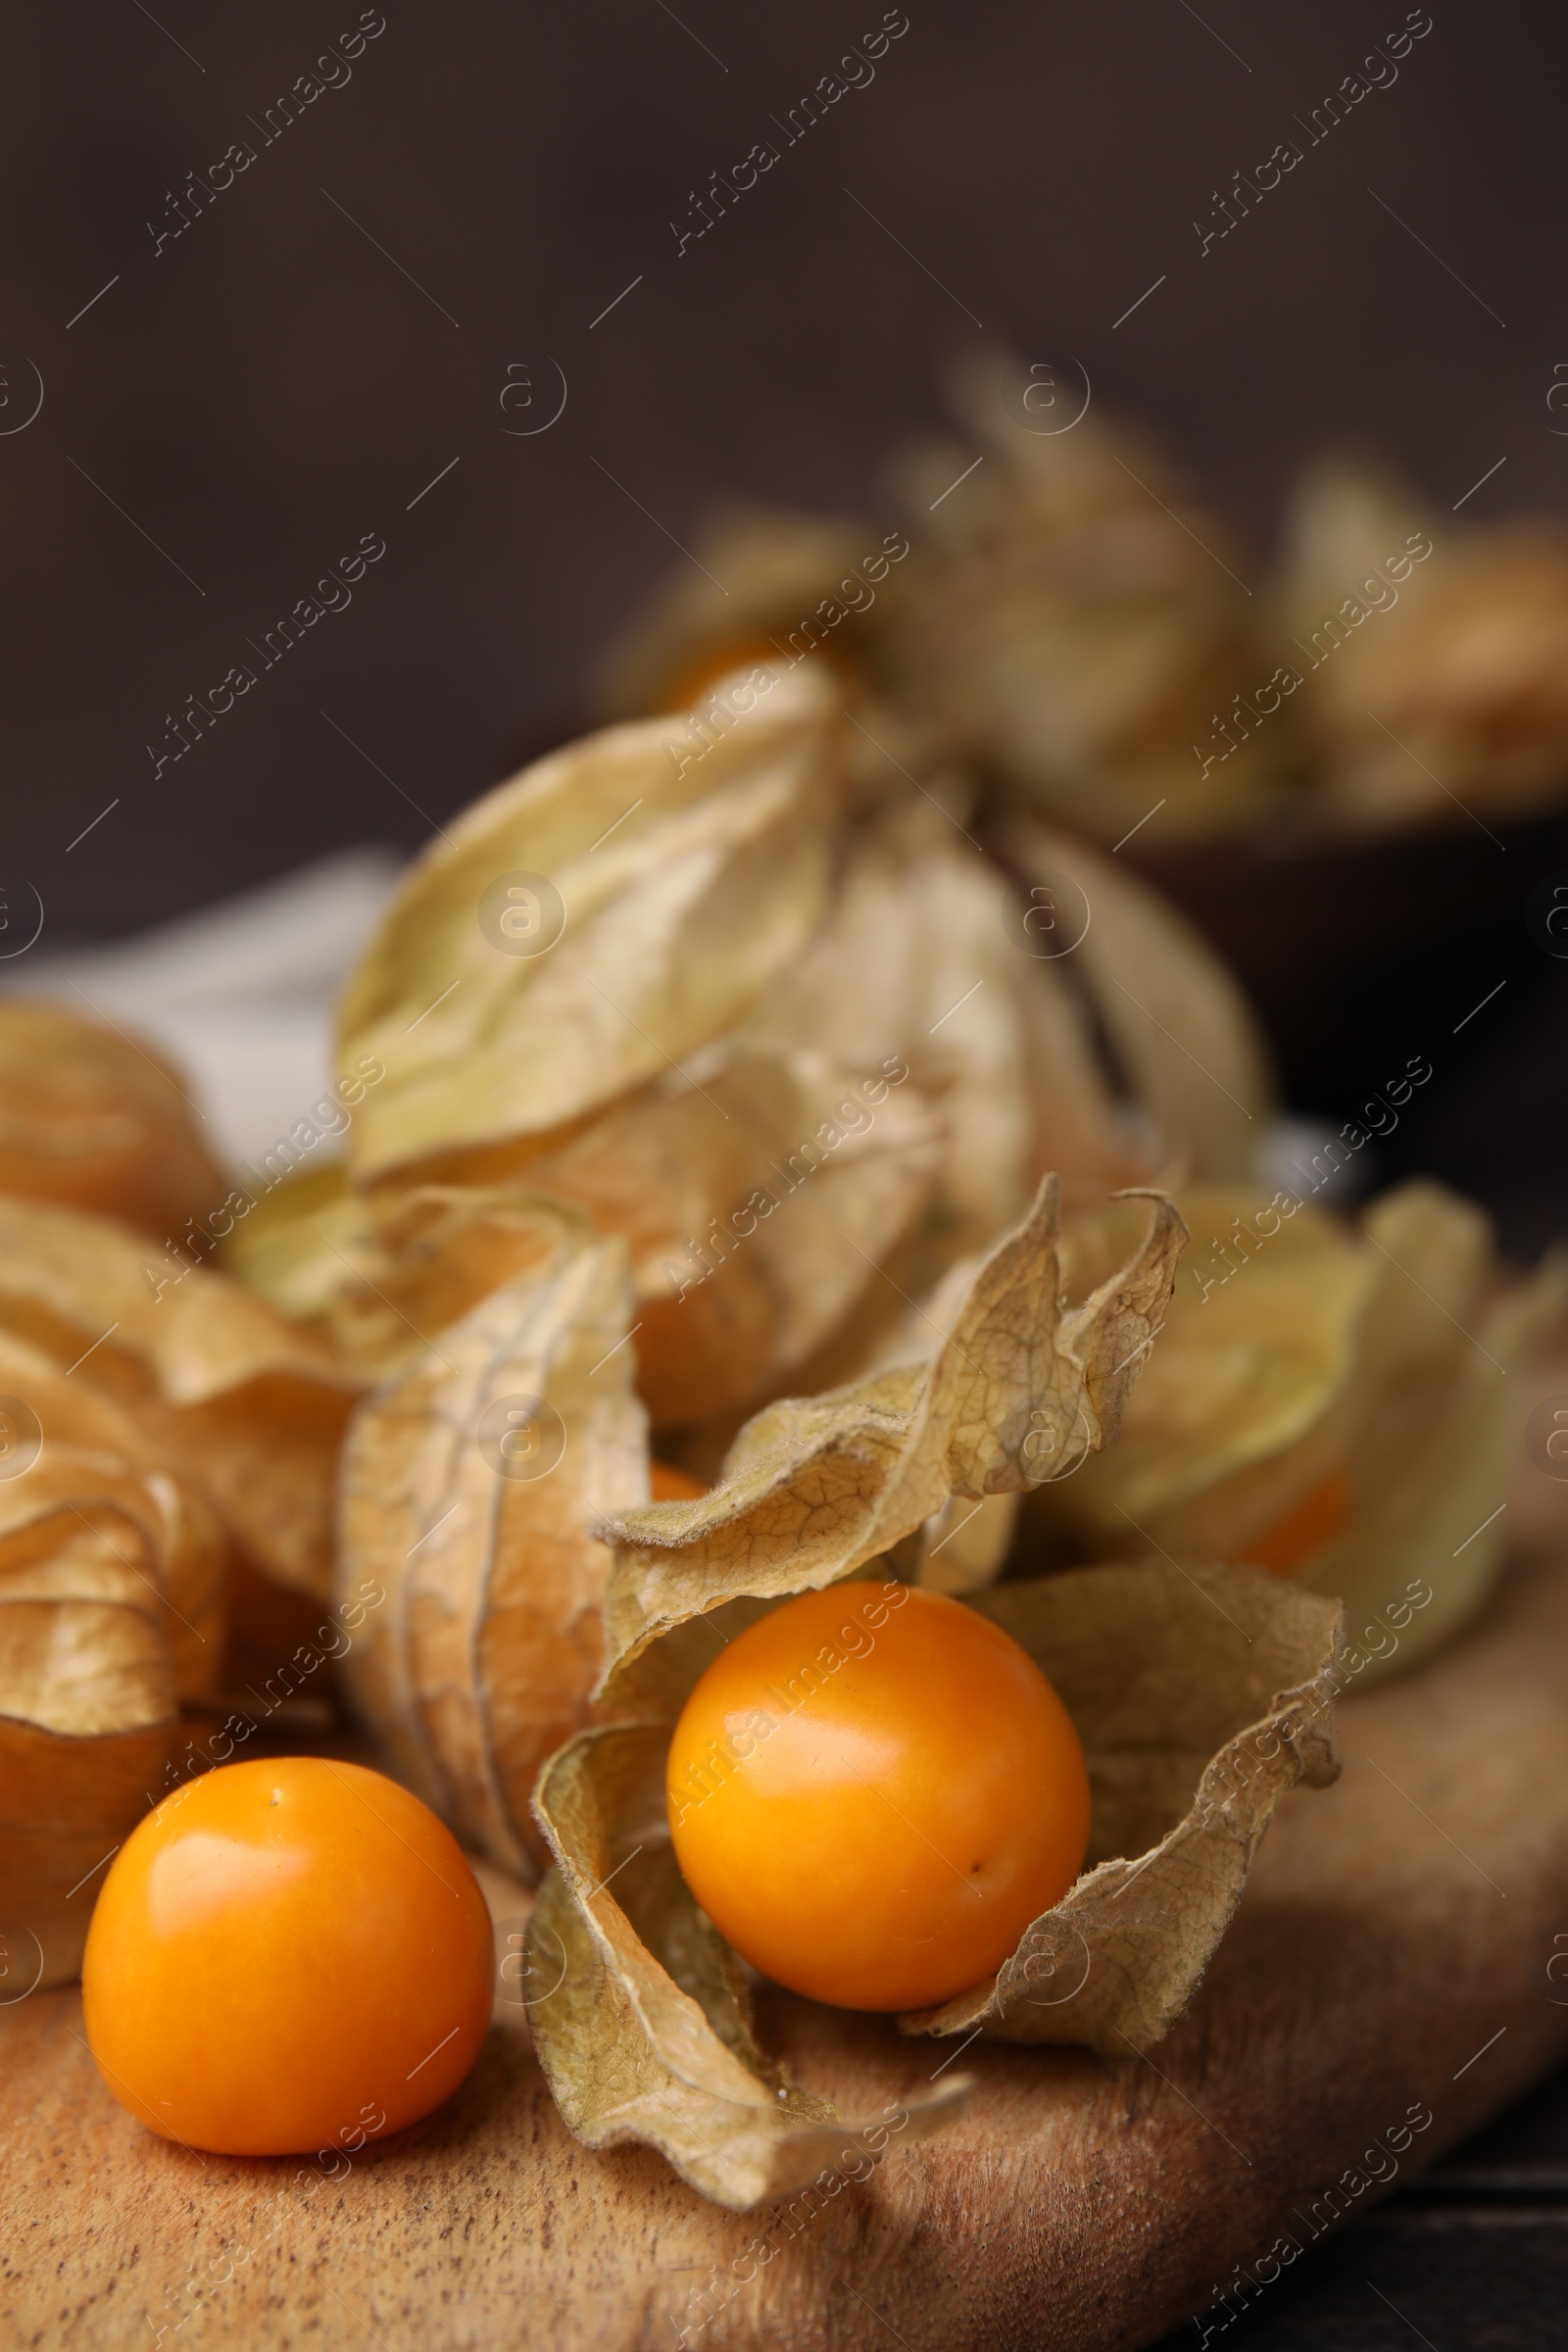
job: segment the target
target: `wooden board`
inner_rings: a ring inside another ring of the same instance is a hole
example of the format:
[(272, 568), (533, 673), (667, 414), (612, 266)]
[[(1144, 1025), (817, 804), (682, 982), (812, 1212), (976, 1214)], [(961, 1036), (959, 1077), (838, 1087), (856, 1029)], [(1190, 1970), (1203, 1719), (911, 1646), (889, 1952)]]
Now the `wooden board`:
[[(1343, 1782), (1286, 1799), (1234, 1926), (1185, 2021), (1146, 2061), (975, 2044), (957, 2063), (978, 2078), (967, 2118), (941, 2140), (889, 2151), (871, 2178), (816, 2204), (735, 2217), (702, 2203), (649, 2151), (587, 2152), (561, 2126), (514, 2010), (448, 2109), (329, 2179), (292, 2162), (199, 2158), (145, 2133), (105, 2092), (82, 2041), (76, 1993), (38, 1994), (0, 2014), (0, 2343), (31, 2347), (381, 2345), (383, 2352), (503, 2347), (833, 2346), (836, 2351), (1137, 2347), (1204, 2305), (1238, 2263), (1251, 2272), (1283, 2232), (1305, 2244), (1327, 2189), (1416, 2106), (1434, 2119), (1398, 2160), (1400, 2180), (1467, 2133), (1568, 2050), (1568, 1986), (1546, 1973), (1568, 1931), (1568, 1492), (1530, 1471), (1509, 1522), (1526, 1538), (1484, 1619), (1445, 1653), (1342, 1707)], [(861, 2112), (923, 2084), (954, 2051), (779, 1995), (768, 2020), (805, 2080)], [(1380, 2190), (1345, 2185), (1337, 2202), (1362, 2213)]]

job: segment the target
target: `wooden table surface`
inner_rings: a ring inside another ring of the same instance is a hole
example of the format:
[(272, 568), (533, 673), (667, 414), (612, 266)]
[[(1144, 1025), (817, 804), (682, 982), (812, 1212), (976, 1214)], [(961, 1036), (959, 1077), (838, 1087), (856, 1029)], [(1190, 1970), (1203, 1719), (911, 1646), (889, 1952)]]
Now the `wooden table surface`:
[[(0, 2344), (34, 2347), (380, 2345), (383, 2352), (446, 2352), (446, 2347), (735, 2346), (1093, 2349), (1146, 2345), (1206, 2306), (1239, 2263), (1253, 2279), (1254, 2309), (1209, 2336), (1228, 2345), (1342, 2341), (1336, 2330), (1277, 2335), (1335, 2258), (1310, 2247), (1272, 2286), (1254, 2283), (1282, 2232), (1309, 2247), (1309, 2219), (1339, 2180), (1352, 2247), (1372, 2229), (1405, 2228), (1404, 2252), (1371, 2268), (1392, 2307), (1366, 2344), (1470, 2341), (1399, 2316), (1423, 2283), (1425, 2254), (1409, 2255), (1411, 2181), (1568, 2055), (1568, 1962), (1548, 1976), (1552, 1955), (1568, 1948), (1568, 1494), (1530, 1470), (1511, 1512), (1516, 1553), (1484, 1618), (1456, 1644), (1341, 1708), (1345, 1778), (1332, 1789), (1287, 1797), (1229, 1936), (1182, 2025), (1146, 2059), (976, 2043), (959, 2062), (979, 2079), (967, 2116), (941, 2139), (889, 2151), (875, 2174), (812, 2211), (734, 2216), (704, 2204), (649, 2151), (586, 2152), (557, 2119), (516, 2009), (506, 2007), (468, 2082), (437, 2117), (325, 2175), (315, 2163), (203, 2158), (149, 2136), (107, 2095), (82, 2041), (76, 1992), (38, 1993), (0, 2014)], [(862, 2112), (922, 2085), (952, 2051), (778, 1994), (767, 2020), (805, 2081)], [(1413, 2108), (1433, 2118), (1380, 2185), (1352, 2170)], [(1171, 2342), (1198, 2345), (1204, 2328), (1186, 2326)]]

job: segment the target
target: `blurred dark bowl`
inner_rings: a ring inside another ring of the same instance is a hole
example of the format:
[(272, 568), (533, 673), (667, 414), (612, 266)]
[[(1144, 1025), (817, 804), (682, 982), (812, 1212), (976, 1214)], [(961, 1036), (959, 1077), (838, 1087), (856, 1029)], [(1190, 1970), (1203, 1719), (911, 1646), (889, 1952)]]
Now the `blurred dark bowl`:
[(1431, 1054), (1475, 1024), (1475, 1039), (1453, 1052), (1484, 1051), (1489, 1029), (1474, 1016), (1489, 989), (1510, 982), (1513, 993), (1546, 986), (1555, 966), (1526, 929), (1526, 905), (1536, 884), (1557, 871), (1568, 881), (1568, 808), (1486, 827), (1463, 820), (1351, 840), (1223, 836), (1173, 844), (1130, 842), (1121, 854), (1192, 916), (1229, 962), (1250, 997), (1277, 1052), (1287, 1099), (1299, 1107), (1333, 1112), (1417, 1053)]

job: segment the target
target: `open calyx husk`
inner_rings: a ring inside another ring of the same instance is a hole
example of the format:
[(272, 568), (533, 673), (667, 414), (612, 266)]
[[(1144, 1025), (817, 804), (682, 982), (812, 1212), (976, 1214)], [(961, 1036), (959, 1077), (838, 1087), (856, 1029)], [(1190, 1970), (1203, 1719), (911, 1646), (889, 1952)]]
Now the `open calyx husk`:
[[(852, 2127), (796, 2085), (759, 2046), (740, 1964), (694, 1903), (674, 1864), (664, 1813), (663, 1759), (679, 1708), (713, 1652), (713, 1640), (796, 1592), (871, 1573), (920, 1575), (922, 1538), (952, 1498), (1012, 1494), (1112, 1442), (1143, 1357), (1167, 1304), (1185, 1229), (1169, 1201), (1155, 1196), (1141, 1246), (1075, 1308), (1062, 1300), (1056, 1186), (1047, 1181), (1024, 1220), (951, 1288), (942, 1329), (846, 1388), (769, 1406), (741, 1432), (710, 1494), (612, 1513), (603, 1700), (612, 1717), (576, 1734), (543, 1766), (533, 1806), (555, 1859), (530, 1922), (527, 1984), (535, 2044), (566, 2121), (591, 2145), (651, 2142), (705, 2195), (744, 2208), (813, 2178)], [(1237, 1901), (1254, 1846), (1286, 1787), (1331, 1780), (1337, 1768), (1330, 1722), (1338, 1606), (1244, 1571), (1156, 1564), (1003, 1585), (974, 1598), (1053, 1678), (1084, 1737), (1096, 1805), (1089, 1869), (1059, 1904), (1031, 1925), (1000, 1972), (938, 2009), (900, 2020), (907, 2032), (1080, 2042), (1113, 2053), (1148, 2047), (1183, 2009)], [(966, 2088), (952, 2080), (925, 2104), (905, 2102), (918, 2129), (934, 2128)]]
[[(1568, 1261), (1554, 1253), (1530, 1277), (1508, 1278), (1498, 1266), (1485, 1214), (1430, 1180), (1400, 1184), (1347, 1220), (1312, 1204), (1304, 1175), (1295, 1190), (1234, 1185), (1188, 1187), (1177, 1194), (1193, 1245), (1114, 1451), (1028, 1499), (1034, 1535), (1064, 1562), (1158, 1553), (1246, 1563), (1346, 1602), (1348, 1677), (1409, 1663), (1473, 1613), (1497, 1571), (1504, 1542), (1501, 1515), (1533, 1399), (1527, 1367), (1568, 1302)], [(1126, 1244), (1129, 1212), (1114, 1206), (1075, 1219), (1070, 1241), (1079, 1283), (1097, 1281)]]

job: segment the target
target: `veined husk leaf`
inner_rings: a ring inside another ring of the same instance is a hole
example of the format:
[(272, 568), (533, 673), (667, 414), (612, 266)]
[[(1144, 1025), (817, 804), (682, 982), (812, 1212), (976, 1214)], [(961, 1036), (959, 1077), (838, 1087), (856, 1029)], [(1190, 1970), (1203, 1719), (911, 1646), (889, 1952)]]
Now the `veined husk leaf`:
[[(1341, 1608), (1248, 1570), (1166, 1564), (1099, 1568), (997, 1588), (969, 1601), (1016, 1639), (1054, 1683), (1083, 1740), (1094, 1800), (1087, 1869), (1066, 1896), (1029, 1927), (1000, 1972), (941, 2007), (901, 2017), (903, 2033), (1088, 2045), (1109, 2056), (1152, 2047), (1184, 2010), (1233, 1914), (1257, 1845), (1283, 1793), (1298, 1782), (1324, 1787), (1340, 1769), (1331, 1727)], [(534, 1805), (557, 1858), (529, 1923), (527, 1985), (534, 2045), (567, 2124), (591, 2146), (647, 2141), (706, 2195), (740, 2208), (783, 2192), (839, 2158), (828, 2132), (854, 2133), (824, 2101), (806, 2097), (756, 2042), (741, 1967), (680, 1880), (669, 1839), (663, 1785), (668, 1739), (682, 1701), (711, 1654), (711, 1645), (685, 1653), (662, 1687), (660, 1720), (588, 1730), (570, 1740), (542, 1772)], [(968, 2089), (963, 2081), (914, 2113), (922, 2130), (940, 2128)]]
[(203, 1219), (222, 1201), (227, 1185), (200, 1135), (197, 1115), (179, 1075), (153, 1049), (52, 1004), (8, 998), (0, 1002), (0, 1193), (44, 1200), (120, 1219), (159, 1238), (180, 1236), (189, 1218)]
[(1236, 1907), (1255, 1850), (1282, 1794), (1298, 1781), (1325, 1787), (1340, 1770), (1332, 1728), (1341, 1614), (1338, 1603), (1244, 1569), (1160, 1562), (1111, 1565), (993, 1587), (967, 1601), (1017, 1640), (1056, 1688), (1083, 1740), (1094, 1800), (1087, 1871), (1057, 1905), (1032, 1924), (997, 1976), (939, 2007), (901, 2018), (903, 2032), (953, 2034), (976, 2030), (1005, 2040), (1083, 2043), (1110, 2055), (1152, 2047), (1183, 2012)]
[[(1030, 1473), (1022, 1440), (1032, 1428), (1051, 1438), (1050, 1467), (1069, 1467), (1066, 1440), (1104, 1442), (1169, 1291), (1180, 1225), (1162, 1200), (1141, 1253), (1076, 1310), (1059, 1306), (1054, 1189), (1047, 1185), (1028, 1220), (976, 1269), (930, 1364), (881, 1376), (836, 1397), (764, 1411), (741, 1434), (714, 1495), (619, 1514), (611, 1606), (612, 1694), (643, 1720), (583, 1731), (544, 1767), (534, 1805), (557, 1861), (532, 1916), (527, 1982), (534, 2044), (567, 2123), (591, 2145), (649, 2141), (706, 2195), (741, 2208), (807, 2179), (824, 2161), (821, 2103), (804, 2101), (756, 2043), (735, 1959), (684, 1889), (670, 1849), (662, 1777), (669, 1734), (714, 1644), (791, 1594), (858, 1573), (879, 1554), (884, 1573), (909, 1572), (926, 1543), (922, 1451), (948, 1493), (1009, 1499)], [(1083, 2042), (1108, 2052), (1149, 2047), (1183, 2009), (1233, 1911), (1258, 1838), (1287, 1786), (1327, 1781), (1337, 1768), (1330, 1727), (1339, 1606), (1250, 1571), (1160, 1563), (996, 1587), (975, 1599), (1034, 1654), (1059, 1690), (1084, 1739), (1095, 1800), (1090, 1869), (1058, 1905), (1031, 1926), (1001, 1973), (939, 2009), (900, 2020), (906, 2031)], [(975, 1387), (963, 1387), (949, 1357), (971, 1358)]]
[[(1484, 1214), (1433, 1183), (1401, 1185), (1371, 1205), (1356, 1227), (1291, 1196), (1245, 1188), (1194, 1188), (1176, 1196), (1195, 1237), (1191, 1256), (1126, 1414), (1115, 1455), (1088, 1461), (1071, 1480), (1034, 1494), (1025, 1504), (1038, 1535), (1049, 1535), (1059, 1557), (1123, 1556), (1146, 1545), (1170, 1555), (1252, 1561), (1346, 1601), (1354, 1668), (1416, 1657), (1479, 1603), (1499, 1563), (1504, 1531), (1497, 1519), (1533, 1397), (1522, 1372), (1568, 1299), (1568, 1268), (1554, 1258), (1522, 1284), (1499, 1279)], [(1125, 1211), (1080, 1219), (1068, 1238), (1080, 1253), (1079, 1281), (1093, 1280), (1125, 1243)], [(1421, 1592), (1394, 1642), (1381, 1619)]]
[(209, 1501), (243, 1551), (270, 1576), (322, 1598), (330, 1589), (330, 1523), (337, 1449), (357, 1380), (322, 1337), (289, 1323), (265, 1301), (222, 1274), (198, 1266), (172, 1281), (166, 1260), (149, 1268), (144, 1245), (127, 1228), (71, 1209), (0, 1196), (0, 1327), (40, 1350), (74, 1384), (109, 1396), (142, 1431), (165, 1466)]
[[(622, 1244), (593, 1239), (580, 1216), (557, 1206), (550, 1251), (445, 1329), (359, 1406), (343, 1451), (339, 1579), (351, 1597), (368, 1575), (384, 1586), (387, 1599), (368, 1616), (344, 1668), (354, 1700), (387, 1744), (400, 1774), (503, 1867), (533, 1878), (542, 1849), (527, 1805), (541, 1760), (587, 1717), (602, 1655), (600, 1608), (610, 1558), (588, 1530), (598, 1516), (648, 1495), (646, 1417), (632, 1387), (630, 1286)], [(480, 1418), (504, 1399), (535, 1399), (538, 1425), (565, 1441), (557, 1463), (539, 1478), (502, 1476), (480, 1442)]]
[(1044, 1170), (1056, 1169), (1068, 1203), (1153, 1175), (1156, 1161), (1126, 1133), (1096, 1058), (1090, 1024), (1078, 995), (1057, 966), (1022, 952), (1009, 883), (927, 799), (916, 799), (853, 835), (828, 922), (760, 1009), (751, 1028), (760, 1040), (815, 1047), (849, 1069), (878, 1071), (896, 1057), (947, 1119), (947, 1140), (922, 1230), (920, 1250), (898, 1273), (903, 1288), (918, 1296), (956, 1256), (985, 1248), (1022, 1216)]
[[(1396, 1657), (1405, 1664), (1456, 1628), (1481, 1605), (1501, 1565), (1508, 1531), (1501, 1510), (1518, 1467), (1524, 1424), (1535, 1399), (1529, 1373), (1568, 1308), (1568, 1256), (1557, 1250), (1525, 1280), (1500, 1283), (1492, 1255), (1489, 1220), (1434, 1184), (1400, 1186), (1368, 1210), (1362, 1228), (1380, 1254), (1380, 1285), (1368, 1305), (1348, 1455), (1356, 1502), (1342, 1533), (1301, 1568), (1302, 1584), (1345, 1598), (1348, 1672), (1373, 1674)], [(1410, 1592), (1426, 1594), (1406, 1625), (1399, 1606)], [(1445, 1294), (1462, 1324), (1457, 1330), (1445, 1313)]]
[(848, 1317), (925, 1206), (947, 1138), (947, 1128), (901, 1059), (848, 1067), (808, 1049), (735, 1044), (655, 1082), (530, 1165), (529, 1178), (584, 1206), (600, 1230), (626, 1240), (634, 1281), (638, 1386), (656, 1425), (673, 1425), (747, 1406), (780, 1386)]
[[(669, 1842), (662, 1784), (668, 1725), (601, 1726), (579, 1734), (550, 1760), (540, 1778), (534, 1807), (558, 1862), (540, 1891), (528, 1926), (526, 1988), (535, 2048), (566, 2124), (590, 2147), (650, 2143), (703, 2195), (741, 2210), (799, 2188), (828, 2167), (859, 2162), (846, 2147), (852, 2135), (880, 2129), (886, 2145), (886, 2122), (845, 2123), (831, 2103), (804, 2091), (755, 2039), (743, 1970), (684, 1886)], [(904, 2101), (907, 2137), (924, 2137), (962, 2111), (970, 2078), (951, 2075), (937, 2089)]]
[[(1180, 1523), (1174, 1547), (1166, 1540), (1180, 1508), (1256, 1465), (1273, 1463), (1319, 1426), (1348, 1390), (1368, 1302), (1377, 1285), (1376, 1260), (1336, 1218), (1306, 1203), (1282, 1220), (1248, 1259), (1234, 1239), (1237, 1222), (1261, 1215), (1272, 1197), (1254, 1187), (1186, 1187), (1177, 1196), (1194, 1242), (1126, 1414), (1114, 1455), (1086, 1461), (1072, 1478), (1036, 1494), (1030, 1512), (1065, 1529), (1067, 1545), (1087, 1546), (1091, 1555), (1125, 1556), (1139, 1527), (1153, 1530), (1167, 1546), (1201, 1557), (1230, 1556), (1232, 1529), (1212, 1521)], [(1125, 1209), (1088, 1214), (1070, 1223), (1066, 1238), (1079, 1283), (1097, 1282), (1125, 1247), (1130, 1219)], [(1298, 1495), (1273, 1488), (1253, 1503), (1258, 1529)], [(1315, 1456), (1297, 1483), (1321, 1475)], [(1237, 1543), (1255, 1531), (1245, 1522), (1234, 1531)]]
[[(5, 1938), (8, 1996), (36, 1969), (38, 1983), (56, 1983), (75, 1973), (98, 1883), (93, 1872), (163, 1789), (180, 1726), (180, 1701), (198, 1702), (218, 1686), (221, 1668), (225, 1538), (208, 1506), (162, 1468), (143, 1432), (111, 1401), (72, 1382), (38, 1352), (0, 1332), (0, 1394), (4, 1394), (12, 1470), (0, 1484), (0, 1927)], [(31, 1460), (16, 1446), (16, 1433), (30, 1413), (42, 1443)]]
[[(346, 990), (338, 1017), (341, 1058), (377, 1054), (387, 1074), (367, 1099), (350, 1133), (350, 1159), (358, 1182), (437, 1155), (527, 1148), (661, 1073), (736, 1025), (817, 927), (826, 905), (838, 754), (833, 700), (800, 673), (777, 681), (700, 755), (676, 721), (656, 719), (609, 729), (554, 754), (480, 800), (416, 862)], [(517, 871), (541, 875), (559, 897), (565, 927), (543, 954), (511, 955), (480, 927), (480, 902), (491, 885)]]
[(766, 1406), (742, 1431), (726, 1458), (721, 1486), (703, 1498), (608, 1515), (605, 1530), (617, 1546), (606, 1603), (609, 1690), (648, 1645), (690, 1617), (740, 1596), (772, 1597), (829, 1585), (912, 1535), (955, 1494), (1016, 1494), (1068, 1460), (1112, 1443), (1149, 1339), (1169, 1300), (1185, 1228), (1169, 1200), (1156, 1194), (1143, 1245), (1078, 1307), (1065, 1308), (1060, 1295), (1058, 1188), (1054, 1175), (1045, 1177), (1029, 1214), (970, 1273), (947, 1324), (930, 1333), (926, 1359), (901, 1363), (839, 1391)]
[(306, 1306), (352, 1362), (370, 1378), (387, 1376), (442, 1329), (528, 1265), (564, 1209), (588, 1213), (599, 1233), (625, 1241), (633, 1276), (638, 1388), (657, 1424), (673, 1425), (748, 1405), (779, 1386), (842, 1323), (925, 1204), (947, 1128), (896, 1059), (894, 1073), (845, 1071), (813, 1052), (736, 1044), (710, 1050), (608, 1106), (602, 1114), (529, 1159), (524, 1180), (488, 1185), (423, 1184), (316, 1200), (244, 1244), (244, 1264), (277, 1303)]
[(1019, 810), (1003, 822), (998, 840), (1008, 864), (1026, 880), (1049, 874), (1066, 875), (1082, 891), (1090, 920), (1070, 959), (1134, 1087), (1135, 1100), (1153, 1126), (1167, 1156), (1181, 1159), (1193, 1181), (1228, 1180), (1249, 1175), (1274, 1101), (1268, 1052), (1254, 1015), (1231, 973), (1185, 916), (1158, 893), (1079, 841)]

